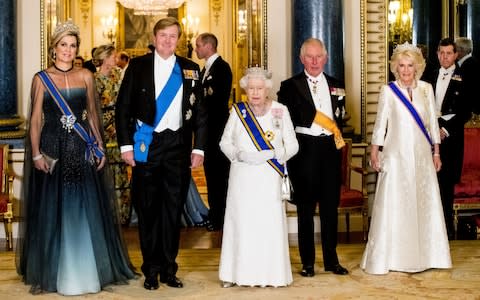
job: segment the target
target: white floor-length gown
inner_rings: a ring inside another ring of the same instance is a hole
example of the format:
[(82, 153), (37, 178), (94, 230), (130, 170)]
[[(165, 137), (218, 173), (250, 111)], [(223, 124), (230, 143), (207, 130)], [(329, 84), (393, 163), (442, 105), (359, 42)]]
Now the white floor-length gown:
[[(219, 280), (247, 286), (286, 286), (292, 282), (292, 274), (289, 254), (288, 235), (285, 208), (280, 196), (281, 177), (267, 162), (257, 165), (251, 165), (237, 161), (236, 154), (240, 151), (257, 151), (236, 112), (232, 110), (220, 143), (221, 148), (231, 162), (221, 254), (219, 273)], [(275, 148), (281, 145), (285, 148), (285, 161), (293, 156), (298, 150), (298, 144), (288, 110), (285, 106), (273, 100), (270, 110), (264, 116), (256, 117), (263, 130), (273, 132), (274, 138), (270, 141)], [(277, 113), (281, 110), (281, 117), (275, 117), (271, 114), (273, 109)]]
[[(419, 272), (432, 268), (451, 268), (451, 260), (448, 240), (435, 168), (433, 162), (431, 147), (423, 133), (406, 107), (387, 85), (381, 90), (377, 115), (371, 144), (383, 146), (383, 171), (378, 174), (376, 191), (372, 211), (371, 224), (367, 243), (360, 266), (365, 272), (373, 274), (385, 274), (390, 271)], [(440, 143), (438, 123), (435, 111), (434, 95), (431, 85), (422, 81), (417, 81), (417, 87), (413, 89), (413, 105), (420, 116), (434, 143)], [(407, 96), (407, 91), (397, 84), (400, 90)]]

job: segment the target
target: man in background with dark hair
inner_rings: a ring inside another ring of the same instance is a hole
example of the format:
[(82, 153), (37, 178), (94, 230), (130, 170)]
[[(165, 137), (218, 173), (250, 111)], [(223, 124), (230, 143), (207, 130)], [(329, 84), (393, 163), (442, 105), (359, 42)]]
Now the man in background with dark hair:
[(117, 55), (117, 66), (122, 69), (121, 75), (121, 79), (123, 79), (124, 75), (129, 63), (130, 57), (127, 52), (123, 51), (119, 51)]
[(93, 73), (97, 72), (96, 67), (93, 62), (93, 57), (94, 53), (97, 48), (98, 47), (93, 47), (91, 51), (91, 59), (84, 62), (83, 67), (89, 70)]
[(440, 41), (437, 52), (440, 68), (435, 70), (427, 81), (432, 84), (435, 94), (436, 107), (439, 124), (441, 141), (440, 148), (440, 155), (442, 163), (442, 167), (438, 174), (439, 185), (448, 237), (451, 241), (454, 237), (453, 206), (455, 184), (459, 182), (462, 170), (464, 146), (464, 125), (471, 116), (469, 101), (469, 97), (461, 71), (457, 64), (455, 63), (458, 55), (456, 45), (453, 39), (449, 38), (445, 38)]
[(197, 37), (195, 51), (199, 59), (205, 59), (205, 66), (202, 70), (200, 77), (202, 84), (204, 100), (206, 104), (208, 113), (208, 135), (204, 166), (207, 186), (209, 209), (209, 222), (207, 225), (207, 231), (216, 231), (223, 228), (230, 163), (223, 153), (220, 149), (219, 144), (223, 131), (229, 115), (229, 104), (232, 82), (232, 72), (229, 65), (217, 52), (217, 38), (212, 33), (202, 33)]

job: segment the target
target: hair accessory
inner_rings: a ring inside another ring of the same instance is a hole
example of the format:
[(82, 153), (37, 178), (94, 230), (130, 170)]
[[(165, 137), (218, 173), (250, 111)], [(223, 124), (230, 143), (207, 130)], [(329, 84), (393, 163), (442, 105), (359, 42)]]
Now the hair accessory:
[(272, 75), (269, 71), (260, 67), (256, 66), (254, 67), (250, 67), (245, 70), (245, 75), (248, 76), (261, 76), (266, 78), (267, 79), (271, 79)]
[(73, 23), (74, 22), (70, 19), (69, 19), (63, 23), (58, 23), (53, 33), (53, 36), (56, 36), (64, 32), (71, 32), (77, 34), (75, 35), (79, 35), (79, 27)]
[(422, 55), (422, 53), (420, 49), (412, 44), (406, 42), (402, 44), (398, 44), (393, 51), (394, 54), (400, 52), (408, 51), (412, 51)]

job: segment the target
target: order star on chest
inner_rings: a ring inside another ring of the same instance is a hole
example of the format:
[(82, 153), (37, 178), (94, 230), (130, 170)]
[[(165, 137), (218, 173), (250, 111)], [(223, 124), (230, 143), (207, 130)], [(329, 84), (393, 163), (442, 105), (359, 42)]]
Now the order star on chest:
[(195, 94), (192, 93), (189, 98), (190, 105), (193, 106), (195, 104), (196, 100)]

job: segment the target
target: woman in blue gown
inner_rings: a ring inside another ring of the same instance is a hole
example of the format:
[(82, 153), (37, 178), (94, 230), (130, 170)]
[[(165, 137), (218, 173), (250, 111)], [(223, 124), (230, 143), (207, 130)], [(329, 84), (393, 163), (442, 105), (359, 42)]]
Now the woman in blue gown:
[[(112, 284), (125, 284), (136, 276), (121, 235), (119, 217), (112, 184), (113, 180), (106, 165), (106, 158), (102, 152), (104, 148), (102, 135), (101, 116), (96, 98), (93, 74), (86, 69), (72, 65), (79, 48), (79, 28), (69, 21), (57, 26), (52, 37), (48, 53), (54, 65), (33, 77), (31, 93), (31, 111), (25, 148), (25, 154), (22, 214), (16, 260), (17, 270), (26, 284), (31, 285), (31, 293), (57, 292), (64, 295), (75, 295), (100, 292), (105, 286)], [(49, 78), (62, 96), (68, 109), (60, 110), (59, 105), (47, 88)], [(79, 126), (85, 130), (84, 136), (78, 133)], [(57, 160), (55, 165), (51, 164), (52, 159)]]

